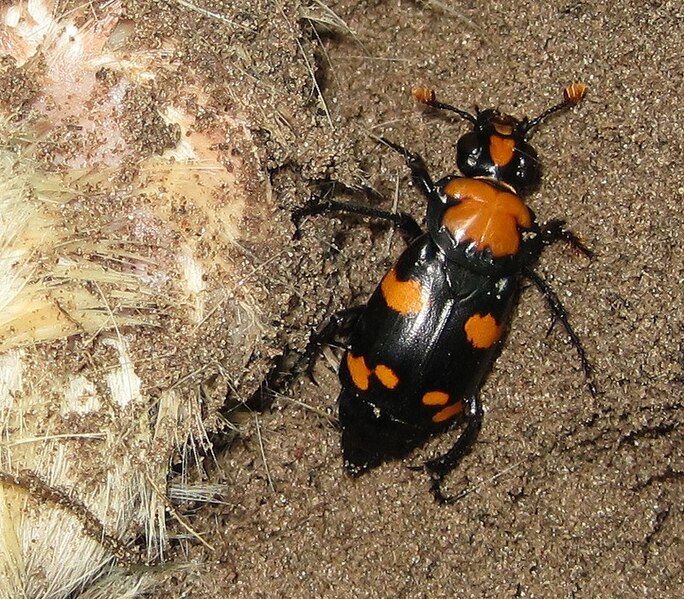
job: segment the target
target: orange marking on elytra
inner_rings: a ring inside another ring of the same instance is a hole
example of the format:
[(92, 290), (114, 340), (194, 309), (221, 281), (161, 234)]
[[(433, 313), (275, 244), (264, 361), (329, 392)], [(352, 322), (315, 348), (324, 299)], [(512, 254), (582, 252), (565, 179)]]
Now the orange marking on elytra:
[(473, 314), (466, 322), (464, 327), (468, 340), (475, 348), (482, 349), (488, 348), (495, 344), (501, 337), (503, 330), (503, 325), (497, 324), (496, 319), (490, 314), (483, 315), (479, 314)]
[(446, 405), (449, 400), (449, 394), (445, 392), (441, 391), (431, 391), (425, 393), (422, 398), (422, 404), (429, 406)]
[(463, 402), (459, 402), (449, 405), (433, 415), (432, 420), (433, 422), (438, 423), (443, 422), (449, 419), (462, 412), (464, 408)]
[(482, 180), (465, 178), (455, 178), (444, 187), (445, 193), (460, 202), (445, 211), (441, 221), (458, 243), (467, 240), (472, 241), (478, 250), (489, 248), (494, 257), (513, 255), (518, 251), (520, 244), (520, 234), (517, 227), (529, 228), (532, 224), (531, 212), (520, 198), (512, 192), (499, 189)]
[(421, 285), (415, 280), (402, 281), (398, 279), (394, 267), (384, 278), (381, 283), (381, 291), (386, 303), (390, 308), (403, 315), (416, 314), (420, 312), (424, 306)]
[(371, 371), (368, 367), (363, 356), (354, 356), (350, 351), (347, 355), (347, 366), (353, 382), (356, 387), (364, 391), (368, 390)]
[(499, 167), (503, 167), (511, 162), (513, 158), (516, 143), (515, 139), (503, 137), (496, 135), (491, 135), (489, 147), (490, 155), (495, 165)]
[(392, 369), (385, 365), (381, 364), (375, 367), (374, 372), (379, 381), (387, 388), (392, 389), (396, 387), (399, 382), (399, 379), (395, 372)]

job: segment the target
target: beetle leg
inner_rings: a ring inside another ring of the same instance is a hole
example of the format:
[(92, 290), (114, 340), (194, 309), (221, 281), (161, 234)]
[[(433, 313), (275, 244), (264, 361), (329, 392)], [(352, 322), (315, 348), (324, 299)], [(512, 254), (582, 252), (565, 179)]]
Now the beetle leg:
[(442, 203), (438, 190), (429, 173), (422, 157), (417, 153), (408, 150), (400, 145), (390, 141), (383, 137), (378, 137), (377, 139), (404, 157), (406, 164), (411, 171), (413, 181), (419, 188), (428, 200), (435, 199), (438, 203)]
[(316, 355), (320, 352), (320, 347), (350, 334), (365, 306), (361, 305), (335, 312), (318, 332), (314, 333), (310, 339), (303, 353), (295, 359), (293, 363), (285, 360), (285, 355), (280, 359), (264, 379), (264, 383), (246, 400), (241, 403), (254, 410), (262, 411), (270, 405), (273, 399), (273, 394), (271, 390), (286, 387), (294, 378), (306, 372), (311, 381), (317, 384), (313, 371)]
[(333, 314), (319, 331), (314, 334), (310, 343), (314, 343), (318, 346), (331, 343), (333, 341), (349, 335), (354, 327), (365, 307), (365, 304), (343, 309)]
[(441, 504), (453, 503), (466, 495), (469, 491), (464, 491), (454, 496), (446, 496), (442, 493), (441, 484), (443, 479), (461, 460), (469, 451), (480, 431), (483, 417), (483, 409), (478, 395), (474, 395), (468, 400), (469, 406), (467, 417), (466, 427), (454, 444), (446, 453), (425, 463), (425, 468), (432, 478), (431, 491), (437, 502)]
[(574, 249), (580, 252), (589, 258), (593, 257), (593, 251), (584, 245), (577, 235), (565, 228), (566, 222), (562, 219), (554, 219), (544, 224), (541, 229), (541, 237), (543, 245), (550, 245), (558, 241), (563, 241), (567, 243)]
[(303, 207), (293, 211), (292, 218), (297, 230), (297, 238), (299, 235), (299, 222), (306, 216), (322, 214), (329, 212), (342, 212), (375, 218), (388, 221), (392, 223), (398, 228), (405, 233), (409, 240), (412, 241), (423, 233), (420, 226), (414, 218), (408, 214), (403, 212), (391, 212), (361, 205), (331, 200), (323, 200), (315, 196)]
[[(593, 251), (584, 244), (577, 235), (570, 230), (566, 228), (566, 221), (562, 219), (552, 219), (543, 225), (541, 229), (541, 237), (543, 245), (550, 245), (558, 241), (562, 241), (567, 243), (575, 250), (590, 258), (594, 255)], [(547, 338), (553, 330), (558, 319), (556, 312), (554, 311), (546, 334)]]
[(319, 353), (320, 349), (323, 345), (328, 345), (333, 342), (349, 335), (366, 306), (360, 305), (338, 311), (332, 315), (319, 331), (314, 334), (309, 341), (300, 362), (303, 366), (299, 371), (306, 371), (309, 378), (316, 384), (313, 368), (315, 363), (315, 356)]
[(586, 355), (585, 350), (578, 336), (570, 324), (566, 310), (558, 296), (548, 283), (529, 267), (525, 267), (523, 270), (525, 276), (537, 287), (544, 297), (552, 313), (554, 322), (558, 321), (562, 324), (578, 354), (588, 387), (593, 398), (597, 397), (597, 389), (593, 381), (593, 368)]

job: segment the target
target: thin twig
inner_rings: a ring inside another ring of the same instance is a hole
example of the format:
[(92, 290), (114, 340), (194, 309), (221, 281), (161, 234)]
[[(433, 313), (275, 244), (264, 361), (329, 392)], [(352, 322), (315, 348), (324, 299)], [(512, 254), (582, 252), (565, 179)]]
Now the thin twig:
[(265, 451), (259, 423), (259, 419), (258, 414), (255, 413), (255, 420), (257, 436), (259, 444), (261, 455), (265, 470), (269, 487), (275, 496), (276, 492), (270, 473), (265, 454)]

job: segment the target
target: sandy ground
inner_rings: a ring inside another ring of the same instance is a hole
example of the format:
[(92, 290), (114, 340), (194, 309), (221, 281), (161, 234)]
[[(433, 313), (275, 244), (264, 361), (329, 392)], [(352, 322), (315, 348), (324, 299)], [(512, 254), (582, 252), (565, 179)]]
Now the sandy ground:
[[(451, 491), (471, 490), (458, 504), (442, 507), (433, 502), (425, 475), (406, 468), (450, 443), (449, 433), (402, 462), (388, 463), (356, 480), (343, 473), (335, 414), (338, 383), (329, 359), (317, 360), (317, 385), (303, 377), (279, 392), (270, 410), (239, 415), (244, 434), (203, 467), (204, 483), (226, 489), (214, 506), (176, 505), (213, 550), (196, 543), (178, 526), (169, 558), (185, 566), (168, 573), (154, 597), (213, 599), (228, 597), (682, 597), (682, 573), (683, 373), (684, 353), (682, 216), (684, 135), (679, 94), (683, 84), (684, 16), (679, 2), (488, 2), (334, 1), (293, 6), (262, 0), (197, 3), (213, 13), (205, 17), (179, 3), (132, 0), (125, 3), (143, 44), (168, 35), (182, 36), (181, 57), (211, 83), (218, 105), (235, 105), (252, 116), (283, 229), (293, 231), (288, 214), (324, 183), (337, 182), (337, 198), (398, 207), (422, 219), (425, 207), (399, 158), (367, 134), (383, 135), (421, 153), (436, 178), (454, 171), (453, 145), (467, 124), (417, 108), (409, 90), (418, 84), (434, 87), (441, 99), (464, 108), (497, 106), (516, 115), (535, 115), (559, 99), (562, 87), (576, 80), (591, 86), (584, 105), (549, 122), (533, 138), (546, 169), (541, 188), (529, 201), (540, 221), (563, 217), (596, 253), (590, 261), (561, 246), (547, 250), (537, 268), (557, 289), (594, 365), (600, 393), (595, 400), (587, 391), (574, 351), (559, 328), (545, 338), (550, 316), (534, 288), (523, 292), (507, 343), (481, 393), (487, 416), (478, 444), (445, 484)], [(388, 227), (352, 218), (316, 217), (304, 221), (301, 240), (291, 242), (278, 261), (264, 248), (271, 270), (301, 290), (270, 344), (302, 349), (309, 333), (336, 310), (364, 301), (405, 244)], [(274, 315), (282, 313), (281, 295), (273, 288)], [(343, 193), (352, 189), (373, 188), (375, 195)]]
[[(479, 443), (447, 483), (450, 489), (473, 491), (454, 506), (433, 504), (425, 477), (405, 467), (418, 462), (422, 452), (353, 480), (342, 471), (338, 432), (331, 422), (339, 384), (325, 359), (317, 365), (319, 386), (301, 379), (209, 469), (210, 480), (228, 485), (222, 504), (196, 511), (190, 521), (217, 550), (180, 543), (176, 556), (198, 566), (166, 581), (164, 597), (682, 597), (682, 402), (682, 281), (683, 275), (682, 224), (684, 128), (681, 121), (683, 19), (677, 2), (530, 2), (340, 2), (327, 3), (345, 27), (303, 27), (302, 37), (315, 47), (318, 79), (326, 106), (318, 105), (321, 148), (333, 137), (347, 149), (330, 168), (330, 177), (349, 185), (365, 183), (381, 193), (388, 208), (397, 193), (400, 208), (423, 217), (422, 199), (408, 183), (402, 161), (367, 135), (379, 133), (422, 153), (436, 177), (454, 171), (453, 143), (466, 126), (456, 120), (428, 114), (414, 105), (409, 90), (418, 83), (435, 87), (441, 98), (463, 108), (497, 106), (518, 115), (534, 115), (556, 101), (563, 85), (581, 80), (592, 88), (584, 105), (541, 128), (534, 139), (545, 166), (544, 184), (529, 201), (541, 220), (562, 217), (597, 253), (591, 262), (560, 246), (546, 252), (538, 268), (557, 288), (595, 366), (600, 395), (595, 401), (587, 394), (574, 352), (559, 329), (545, 339), (549, 318), (542, 299), (532, 288), (523, 293), (508, 341), (482, 392), (487, 415)], [(302, 242), (291, 245), (319, 273), (312, 292), (320, 298), (313, 320), (367, 297), (404, 242), (389, 230), (321, 217), (306, 221)]]

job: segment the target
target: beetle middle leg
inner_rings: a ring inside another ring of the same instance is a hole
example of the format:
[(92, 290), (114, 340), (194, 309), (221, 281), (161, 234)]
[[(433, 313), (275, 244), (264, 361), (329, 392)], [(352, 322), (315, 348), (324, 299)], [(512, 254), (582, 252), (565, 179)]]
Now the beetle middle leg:
[(349, 308), (340, 310), (332, 315), (319, 331), (316, 332), (311, 338), (308, 346), (312, 346), (311, 355), (315, 354), (320, 346), (329, 344), (341, 338), (349, 335), (355, 326), (365, 307), (363, 304)]
[(441, 488), (441, 484), (445, 476), (454, 469), (468, 452), (476, 440), (481, 428), (483, 415), (483, 411), (479, 395), (474, 395), (467, 400), (468, 408), (466, 426), (452, 447), (444, 454), (425, 463), (424, 467), (432, 478), (431, 491), (436, 501), (441, 504), (448, 504), (453, 503), (467, 495), (468, 491), (463, 491), (457, 495), (449, 496), (444, 495)]
[(547, 282), (529, 267), (525, 267), (523, 271), (525, 276), (537, 287), (544, 297), (553, 315), (553, 322), (557, 321), (561, 322), (578, 354), (588, 387), (593, 398), (597, 397), (597, 389), (593, 381), (593, 368), (586, 355), (586, 351), (579, 337), (570, 324), (566, 310), (558, 296)]
[(299, 230), (299, 222), (306, 216), (310, 216), (332, 212), (341, 212), (369, 217), (388, 221), (392, 223), (399, 229), (405, 233), (410, 242), (422, 234), (422, 229), (415, 219), (407, 213), (403, 212), (392, 212), (352, 203), (340, 202), (333, 200), (325, 200), (318, 197), (314, 197), (303, 207), (292, 212), (292, 219)]
[[(314, 195), (305, 206), (292, 212), (292, 219), (298, 231), (300, 222), (304, 217), (331, 212), (341, 212), (359, 215), (389, 221), (405, 233), (409, 241), (412, 241), (423, 233), (422, 229), (412, 216), (403, 212), (390, 212), (366, 206), (324, 199)], [(305, 365), (298, 370), (308, 372), (309, 378), (315, 382), (313, 374), (314, 357), (323, 345), (327, 345), (341, 337), (349, 336), (365, 306), (361, 305), (341, 310), (333, 314), (319, 331), (312, 336), (299, 363)]]

